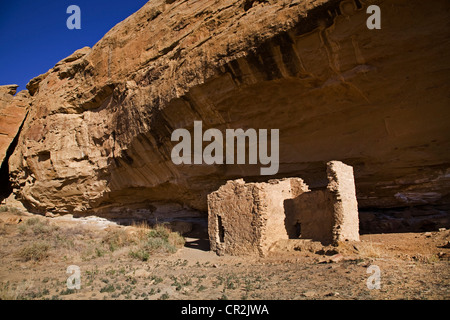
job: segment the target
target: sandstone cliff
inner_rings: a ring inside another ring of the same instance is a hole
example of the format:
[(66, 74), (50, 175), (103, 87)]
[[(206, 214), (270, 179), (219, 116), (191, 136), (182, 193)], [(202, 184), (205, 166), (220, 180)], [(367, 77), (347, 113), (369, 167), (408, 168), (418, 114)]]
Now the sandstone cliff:
[[(280, 169), (277, 177), (301, 176), (312, 188), (326, 185), (326, 161), (339, 160), (354, 166), (359, 207), (376, 208), (450, 203), (450, 138), (448, 129), (450, 80), (448, 53), (450, 49), (449, 32), (450, 6), (447, 0), (438, 0), (431, 3), (417, 0), (369, 1), (348, 0), (284, 1), (225, 0), (173, 1), (149, 1), (143, 8), (116, 26), (92, 48), (81, 49), (29, 83), (29, 112), (20, 135), (18, 145), (9, 161), (10, 176), (17, 195), (31, 211), (84, 214), (95, 213), (109, 216), (141, 214), (149, 216), (195, 214), (194, 210), (206, 212), (206, 195), (229, 180), (243, 177), (248, 181), (262, 181), (258, 166), (232, 165), (203, 165), (175, 166), (171, 160), (171, 133), (178, 128), (192, 129), (194, 120), (201, 120), (206, 128), (280, 129)], [(382, 12), (382, 30), (367, 30), (367, 4), (378, 4)]]
[(0, 197), (7, 196), (11, 191), (11, 187), (9, 181), (9, 170), (8, 161), (9, 155), (13, 152), (17, 142), (17, 137), (27, 113), (27, 108), (29, 105), (29, 95), (27, 91), (22, 91), (15, 96), (18, 85), (8, 85), (4, 86), (0, 86), (0, 167)]

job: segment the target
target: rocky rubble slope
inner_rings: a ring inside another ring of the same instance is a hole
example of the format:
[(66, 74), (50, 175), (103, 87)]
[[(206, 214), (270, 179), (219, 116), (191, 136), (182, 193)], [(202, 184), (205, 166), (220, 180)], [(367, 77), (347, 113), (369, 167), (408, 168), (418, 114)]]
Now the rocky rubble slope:
[[(174, 165), (171, 159), (171, 133), (178, 128), (193, 130), (194, 120), (203, 121), (204, 128), (280, 129), (280, 169), (276, 177), (302, 177), (312, 188), (326, 185), (326, 162), (337, 159), (354, 167), (359, 208), (401, 207), (427, 204), (440, 205), (450, 204), (450, 139), (448, 130), (450, 79), (448, 53), (450, 49), (450, 7), (448, 1), (352, 1), (346, 0), (284, 1), (226, 0), (172, 1), (154, 0), (113, 28), (92, 48), (80, 49), (28, 84), (30, 107), (14, 153), (9, 159), (9, 172), (16, 194), (31, 211), (116, 216), (144, 215), (148, 217), (194, 216), (207, 210), (206, 195), (229, 180), (243, 177), (248, 181), (262, 181), (258, 165)], [(379, 4), (382, 14), (382, 30), (369, 30), (366, 26), (368, 4)]]

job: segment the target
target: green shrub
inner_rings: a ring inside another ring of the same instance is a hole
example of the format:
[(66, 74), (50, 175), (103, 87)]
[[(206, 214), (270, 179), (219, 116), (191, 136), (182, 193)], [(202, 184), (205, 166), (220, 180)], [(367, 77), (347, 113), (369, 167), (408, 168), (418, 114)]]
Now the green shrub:
[(134, 258), (138, 259), (142, 261), (147, 261), (152, 253), (175, 253), (179, 247), (184, 246), (185, 240), (179, 233), (170, 231), (165, 225), (157, 225), (156, 227), (143, 229), (145, 232), (143, 238), (141, 233), (137, 239), (138, 245), (137, 249), (130, 252), (130, 256)]
[(130, 251), (129, 255), (132, 257), (145, 262), (146, 261), (148, 261), (150, 255), (148, 251), (147, 251), (143, 248), (139, 248), (138, 250), (134, 251)]
[(75, 289), (71, 289), (67, 288), (66, 289), (61, 291), (60, 294), (61, 295), (68, 295), (73, 294), (77, 291)]
[(95, 249), (96, 255), (97, 257), (101, 257), (104, 256), (104, 252), (105, 253), (102, 249), (96, 248)]
[(160, 298), (157, 300), (165, 300), (169, 299), (169, 294), (167, 293), (163, 293), (165, 294), (162, 294)]
[(147, 242), (145, 243), (144, 248), (150, 252), (175, 253), (177, 250), (175, 246), (170, 243), (169, 243), (168, 239), (162, 238), (149, 238)]
[(115, 288), (113, 284), (109, 284), (109, 285), (104, 286), (106, 287), (101, 288), (100, 292), (102, 293), (107, 292), (114, 292), (115, 290)]
[(170, 230), (163, 225), (158, 225), (151, 229), (148, 234), (148, 238), (157, 238), (168, 239), (170, 235)]

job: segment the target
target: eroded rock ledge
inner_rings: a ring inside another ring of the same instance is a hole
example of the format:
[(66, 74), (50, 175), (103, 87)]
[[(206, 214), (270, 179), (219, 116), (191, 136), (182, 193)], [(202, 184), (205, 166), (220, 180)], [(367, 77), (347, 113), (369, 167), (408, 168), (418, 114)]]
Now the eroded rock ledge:
[[(354, 167), (357, 197), (360, 208), (399, 207), (426, 204), (449, 204), (450, 162), (448, 129), (450, 78), (447, 54), (450, 48), (448, 28), (449, 4), (444, 0), (428, 3), (421, 1), (325, 1), (161, 1), (150, 1), (140, 10), (116, 26), (92, 48), (83, 48), (59, 63), (45, 74), (33, 79), (28, 85), (31, 107), (20, 136), (18, 146), (10, 159), (10, 170), (16, 193), (31, 211), (84, 214), (97, 213), (105, 216), (162, 215), (195, 215), (196, 211), (206, 212), (206, 196), (228, 180), (243, 178), (247, 181), (261, 181), (259, 166), (209, 165), (175, 166), (171, 160), (171, 133), (178, 128), (192, 129), (194, 120), (201, 120), (206, 128), (280, 129), (280, 170), (276, 178), (299, 176), (312, 188), (326, 185), (325, 163), (336, 158)], [(367, 4), (378, 4), (382, 12), (382, 30), (367, 30)]]

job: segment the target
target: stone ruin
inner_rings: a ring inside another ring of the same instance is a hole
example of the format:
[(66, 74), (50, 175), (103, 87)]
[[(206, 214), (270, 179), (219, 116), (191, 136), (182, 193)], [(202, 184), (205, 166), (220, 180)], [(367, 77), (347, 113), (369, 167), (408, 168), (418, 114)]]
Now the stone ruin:
[(243, 179), (229, 181), (217, 190), (208, 195), (208, 229), (211, 249), (219, 255), (250, 255), (254, 254), (265, 256), (277, 241), (288, 239), (309, 239), (327, 244), (348, 240), (353, 241), (359, 241), (359, 226), (358, 211), (353, 173), (353, 168), (338, 161), (332, 161), (327, 163), (328, 184), (326, 188), (311, 191), (301, 178), (284, 178), (261, 183), (245, 183)]

